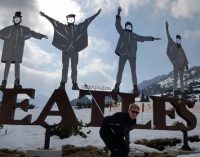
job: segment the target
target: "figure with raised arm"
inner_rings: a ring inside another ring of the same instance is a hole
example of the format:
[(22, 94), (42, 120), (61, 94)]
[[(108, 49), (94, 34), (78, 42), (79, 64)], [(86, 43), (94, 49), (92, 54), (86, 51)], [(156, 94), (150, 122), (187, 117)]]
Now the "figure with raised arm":
[(137, 94), (139, 93), (137, 85), (136, 66), (136, 56), (137, 46), (137, 42), (152, 41), (156, 40), (160, 40), (160, 38), (155, 38), (151, 36), (145, 36), (137, 35), (137, 34), (133, 32), (133, 26), (131, 22), (126, 22), (125, 25), (125, 30), (123, 27), (122, 29), (120, 12), (122, 10), (120, 6), (118, 9), (118, 13), (116, 16), (116, 21), (115, 23), (116, 29), (120, 36), (119, 38), (115, 52), (119, 57), (118, 69), (115, 87), (114, 86), (113, 92), (119, 92), (121, 80), (122, 80), (122, 75), (126, 61), (128, 60), (129, 61), (132, 75), (132, 78), (134, 93)]
[(169, 25), (167, 21), (166, 22), (166, 31), (168, 39), (167, 52), (167, 54), (173, 66), (173, 70), (174, 80), (173, 89), (174, 97), (177, 98), (178, 96), (177, 84), (178, 78), (178, 74), (180, 78), (180, 90), (182, 97), (183, 98), (185, 94), (184, 89), (183, 74), (184, 76), (184, 69), (188, 69), (188, 61), (185, 53), (183, 47), (182, 49), (181, 41), (181, 37), (180, 35), (176, 35), (176, 42), (174, 42), (170, 35), (169, 30)]
[(62, 66), (63, 64), (62, 72), (62, 76), (60, 84), (59, 89), (65, 89), (65, 84), (67, 80), (69, 61), (71, 58), (71, 77), (73, 86), (72, 87), (73, 90), (77, 90), (79, 89), (77, 81), (77, 69), (79, 54), (77, 54), (88, 46), (88, 36), (87, 29), (89, 25), (101, 11), (101, 8), (97, 13), (92, 16), (88, 18), (83, 22), (78, 24), (77, 26), (75, 23), (75, 16), (74, 14), (70, 14), (66, 16), (67, 24), (63, 24), (48, 16), (45, 13), (41, 12), (39, 13), (50, 21), (54, 28), (54, 35), (52, 44), (57, 48), (62, 51)]
[(13, 17), (13, 23), (15, 24), (4, 28), (0, 30), (0, 40), (1, 38), (4, 42), (2, 53), (2, 55), (1, 62), (5, 63), (4, 77), (1, 86), (0, 84), (0, 88), (6, 88), (8, 75), (9, 73), (10, 66), (12, 63), (15, 64), (15, 77), (14, 88), (22, 88), (22, 86), (20, 83), (20, 64), (22, 61), (24, 48), (25, 40), (29, 39), (32, 37), (37, 39), (48, 38), (47, 36), (36, 32), (25, 26), (21, 25), (20, 25), (22, 21), (22, 16), (20, 11), (17, 11)]

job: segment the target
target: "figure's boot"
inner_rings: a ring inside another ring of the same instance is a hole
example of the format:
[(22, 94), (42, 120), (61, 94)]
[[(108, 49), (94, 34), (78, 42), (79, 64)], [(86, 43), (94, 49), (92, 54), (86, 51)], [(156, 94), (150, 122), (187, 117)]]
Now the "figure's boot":
[(78, 83), (74, 82), (72, 82), (73, 86), (72, 85), (72, 90), (79, 90)]
[(17, 89), (21, 89), (22, 87), (22, 85), (20, 85), (20, 79), (16, 79), (14, 83), (14, 88)]
[(62, 82), (61, 80), (60, 85), (58, 89), (65, 89), (65, 82)]
[(114, 89), (113, 88), (112, 92), (119, 92), (119, 91), (120, 87), (119, 89), (120, 83), (116, 83)]
[(7, 84), (7, 80), (2, 80), (2, 84), (0, 85), (0, 89), (5, 89)]
[(135, 94), (139, 94), (139, 91), (137, 85), (132, 86), (134, 87), (133, 92)]
[(174, 90), (174, 98), (178, 98), (179, 97), (177, 89), (175, 92)]

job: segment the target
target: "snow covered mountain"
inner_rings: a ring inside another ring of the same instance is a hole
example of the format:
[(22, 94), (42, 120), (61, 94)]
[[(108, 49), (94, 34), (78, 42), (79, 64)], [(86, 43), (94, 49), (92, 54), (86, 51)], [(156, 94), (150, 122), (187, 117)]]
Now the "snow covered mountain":
[[(158, 76), (150, 80), (143, 81), (143, 82), (139, 84), (139, 86), (141, 93), (148, 95), (160, 94), (164, 93), (171, 92), (173, 88), (173, 71), (172, 71), (165, 75)], [(200, 94), (200, 66), (194, 66), (185, 72), (184, 76), (184, 80), (186, 91), (189, 94)]]

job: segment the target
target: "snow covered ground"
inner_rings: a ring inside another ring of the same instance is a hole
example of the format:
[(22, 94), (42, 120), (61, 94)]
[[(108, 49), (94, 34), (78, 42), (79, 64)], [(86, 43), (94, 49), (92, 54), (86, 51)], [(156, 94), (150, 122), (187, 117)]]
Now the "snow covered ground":
[[(45, 133), (45, 129), (40, 126), (28, 126), (4, 125), (3, 129), (0, 130), (0, 148), (4, 148), (22, 150), (26, 150), (38, 148), (42, 148), (44, 144)], [(62, 145), (66, 145), (68, 144), (78, 146), (84, 146), (91, 145), (96, 146), (100, 148), (104, 148), (104, 144), (99, 136), (99, 128), (93, 127), (83, 128), (84, 133), (91, 130), (91, 132), (86, 139), (79, 136), (73, 136), (69, 138), (61, 140), (56, 136), (51, 136), (50, 148), (61, 148)], [(131, 131), (130, 135), (131, 147), (132, 149), (136, 148), (145, 150), (146, 151), (155, 151), (155, 149), (152, 149), (145, 146), (137, 145), (133, 143), (136, 140), (145, 139), (168, 138), (174, 138), (174, 137), (182, 139), (182, 131), (170, 131), (148, 130), (136, 129)], [(139, 124), (148, 122), (148, 121), (153, 119), (152, 109), (151, 105), (147, 103), (145, 106), (145, 112), (139, 114), (137, 122)], [(84, 109), (78, 110), (74, 109), (77, 118), (83, 120), (84, 124), (90, 122), (91, 110), (89, 109)], [(196, 135), (200, 135), (200, 104), (196, 104), (197, 109), (191, 111), (197, 116), (197, 127), (193, 130), (187, 133), (189, 136)], [(37, 108), (29, 111), (28, 113), (32, 115), (32, 121), (36, 120), (41, 112), (42, 108)], [(15, 119), (21, 119), (28, 114), (19, 109), (17, 109)], [(196, 151), (200, 151), (200, 142), (192, 142), (194, 143), (189, 143), (190, 147)], [(167, 118), (167, 125), (171, 124), (175, 121), (180, 121), (186, 123), (181, 118), (176, 115), (176, 119)], [(55, 123), (60, 121), (60, 117), (48, 117), (48, 122)], [(107, 108), (105, 111), (105, 115), (110, 115), (119, 110), (118, 108), (114, 108), (111, 112)], [(181, 144), (173, 148), (181, 148), (182, 144)], [(190, 156), (195, 157), (200, 156), (196, 154), (197, 156)], [(183, 155), (179, 157), (184, 157)]]

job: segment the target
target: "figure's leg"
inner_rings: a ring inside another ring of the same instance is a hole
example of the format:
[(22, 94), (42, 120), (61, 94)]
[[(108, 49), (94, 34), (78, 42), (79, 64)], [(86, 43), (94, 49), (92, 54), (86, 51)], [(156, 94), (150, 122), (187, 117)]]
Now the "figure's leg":
[(4, 76), (2, 81), (2, 85), (1, 83), (0, 88), (6, 88), (7, 82), (7, 80), (8, 76), (11, 63), (10, 62), (6, 62), (5, 65)]
[(184, 69), (179, 69), (180, 85), (180, 87), (182, 98), (186, 97), (185, 96), (184, 87), (183, 75), (184, 77)]
[(136, 94), (140, 94), (139, 93), (137, 85), (137, 81), (136, 68), (136, 59), (132, 57), (130, 57), (129, 60), (131, 71), (132, 76), (133, 88), (134, 90), (132, 91)]
[(178, 74), (178, 70), (175, 66), (174, 68), (174, 72), (173, 70), (174, 78), (174, 82), (173, 89), (174, 97), (178, 97), (177, 84), (178, 79), (177, 81)]
[(17, 62), (15, 64), (15, 77), (14, 88), (22, 88), (22, 85), (20, 85), (20, 64), (21, 63)]
[(62, 79), (61, 80), (59, 89), (65, 89), (65, 83), (67, 82), (68, 68), (69, 64), (69, 60), (70, 54), (66, 52), (62, 52), (62, 66), (63, 64), (62, 73)]
[(77, 72), (78, 58), (78, 56), (79, 58), (78, 53), (74, 53), (70, 56), (72, 56), (71, 59), (71, 70), (72, 68), (71, 77), (73, 85), (72, 88), (74, 90), (78, 90), (79, 89), (77, 81)]
[(20, 79), (20, 64), (21, 63), (17, 62), (15, 64), (15, 79)]
[(119, 87), (122, 79), (122, 75), (126, 61), (127, 61), (127, 57), (125, 56), (121, 56), (119, 57), (118, 70), (117, 75), (116, 82), (115, 86), (113, 90), (115, 92), (119, 92)]
[(181, 92), (185, 93), (184, 92), (184, 83), (183, 78), (184, 70), (179, 70), (180, 84), (180, 88)]
[(7, 80), (10, 68), (11, 63), (10, 62), (6, 62), (5, 65), (4, 78), (4, 80)]

